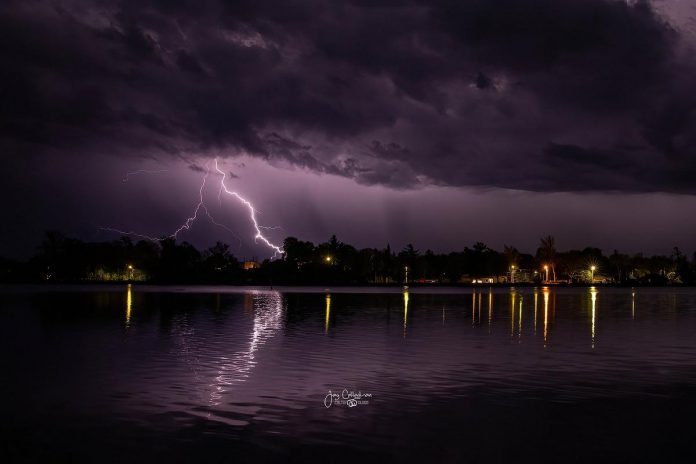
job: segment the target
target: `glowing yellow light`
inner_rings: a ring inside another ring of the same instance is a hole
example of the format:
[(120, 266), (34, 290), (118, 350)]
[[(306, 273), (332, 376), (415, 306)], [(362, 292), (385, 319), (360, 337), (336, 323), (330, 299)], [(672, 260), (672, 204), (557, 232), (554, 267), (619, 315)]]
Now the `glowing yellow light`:
[(131, 323), (130, 322), (132, 307), (132, 291), (131, 284), (127, 284), (126, 305), (126, 324), (127, 326)]
[(478, 321), (479, 325), (481, 321), (481, 307), (482, 297), (482, 293), (479, 293), (478, 300)]
[(325, 309), (325, 333), (328, 333), (330, 316), (331, 302), (331, 296), (330, 294), (326, 294), (325, 300), (326, 304)]
[(404, 329), (404, 337), (406, 336), (407, 322), (408, 309), (409, 301), (409, 294), (408, 290), (403, 291), (404, 312), (404, 321), (403, 325)]
[(592, 348), (596, 347), (595, 346), (595, 340), (596, 318), (596, 304), (597, 290), (594, 286), (590, 288), (591, 298), (591, 332)]
[(326, 262), (329, 263), (331, 262), (331, 257), (329, 256), (328, 255), (325, 259)]
[(593, 271), (597, 270), (596, 269), (596, 266), (592, 265), (590, 269)]
[(547, 339), (548, 333), (548, 319), (549, 297), (549, 291), (548, 287), (543, 288), (544, 308), (544, 346), (546, 346)]
[(489, 288), (488, 303), (488, 320), (489, 330), (490, 332), (490, 328), (492, 319), (492, 308), (493, 298), (492, 289)]

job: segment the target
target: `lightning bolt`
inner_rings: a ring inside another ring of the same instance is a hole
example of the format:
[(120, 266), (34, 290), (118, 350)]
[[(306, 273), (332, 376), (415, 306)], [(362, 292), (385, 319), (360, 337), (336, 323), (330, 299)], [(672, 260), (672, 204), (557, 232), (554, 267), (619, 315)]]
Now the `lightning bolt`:
[[(195, 207), (192, 215), (172, 233), (162, 238), (154, 237), (134, 231), (126, 231), (110, 227), (100, 227), (101, 230), (113, 232), (125, 235), (132, 236), (156, 242), (160, 242), (167, 239), (176, 239), (181, 231), (188, 231), (198, 218), (201, 211), (202, 210), (211, 223), (224, 229), (231, 233), (239, 242), (241, 248), (241, 238), (230, 228), (216, 221), (206, 206), (204, 201), (203, 192), (210, 174), (209, 162), (206, 166), (206, 171), (199, 189), (199, 200)], [(262, 233), (262, 229), (278, 229), (281, 227), (267, 227), (259, 225), (256, 216), (257, 211), (249, 201), (236, 192), (229, 190), (225, 184), (226, 174), (219, 168), (217, 159), (215, 159), (215, 170), (222, 175), (220, 182), (220, 187), (218, 193), (218, 199), (220, 200), (223, 191), (228, 195), (233, 196), (243, 204), (247, 209), (255, 230), (256, 234), (254, 238), (255, 243), (261, 242), (274, 251), (273, 257), (283, 253), (282, 247), (274, 244)], [(125, 183), (129, 176), (144, 172), (148, 173), (163, 172), (167, 170), (155, 171), (151, 171), (140, 170), (132, 173), (128, 173), (124, 179)]]
[(214, 161), (216, 171), (221, 175), (219, 195), (224, 191), (228, 195), (232, 196), (236, 198), (247, 207), (250, 217), (256, 232), (254, 239), (256, 243), (260, 239), (265, 245), (274, 250), (274, 257), (278, 254), (283, 254), (283, 249), (280, 247), (272, 243), (268, 238), (264, 236), (261, 230), (263, 226), (260, 226), (256, 218), (256, 210), (250, 202), (234, 191), (230, 191), (225, 184), (226, 173), (219, 168), (217, 157)]

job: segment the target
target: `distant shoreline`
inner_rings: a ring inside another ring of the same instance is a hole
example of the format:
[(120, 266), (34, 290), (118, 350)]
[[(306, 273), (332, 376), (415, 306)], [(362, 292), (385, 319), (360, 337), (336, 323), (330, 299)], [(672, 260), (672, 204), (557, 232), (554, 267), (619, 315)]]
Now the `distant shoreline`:
[[(207, 288), (214, 287), (236, 289), (314, 289), (318, 288), (335, 289), (361, 288), (366, 289), (385, 289), (402, 291), (406, 289), (403, 284), (347, 284), (343, 283), (337, 284), (318, 283), (314, 284), (288, 285), (284, 284), (266, 285), (251, 284), (247, 285), (218, 283), (154, 282), (114, 281), (107, 282), (102, 281), (92, 282), (8, 282), (0, 283), (0, 289), (10, 287), (32, 287), (49, 289), (63, 287), (121, 287), (129, 285), (140, 288), (172, 288), (176, 287), (199, 288)], [(442, 289), (455, 288), (459, 289), (544, 288), (555, 289), (580, 288), (696, 288), (696, 285), (678, 284), (623, 284), (615, 283), (575, 284), (498, 283), (482, 284), (471, 284), (467, 283), (455, 284), (423, 284), (413, 283), (406, 286), (408, 290)]]

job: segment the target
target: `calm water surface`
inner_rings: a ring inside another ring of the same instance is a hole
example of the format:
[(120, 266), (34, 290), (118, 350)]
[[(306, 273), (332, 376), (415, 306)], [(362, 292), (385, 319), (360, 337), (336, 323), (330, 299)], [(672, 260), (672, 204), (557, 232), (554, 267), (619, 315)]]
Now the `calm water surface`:
[[(399, 289), (258, 289), (147, 287), (115, 287), (6, 287), (0, 289), (0, 359), (2, 363), (0, 449), (2, 461), (41, 460), (208, 462), (355, 462), (359, 459), (438, 462), (692, 462), (696, 455), (693, 424), (696, 408), (696, 289), (413, 289), (405, 294)], [(364, 394), (353, 408), (344, 402), (344, 390)]]

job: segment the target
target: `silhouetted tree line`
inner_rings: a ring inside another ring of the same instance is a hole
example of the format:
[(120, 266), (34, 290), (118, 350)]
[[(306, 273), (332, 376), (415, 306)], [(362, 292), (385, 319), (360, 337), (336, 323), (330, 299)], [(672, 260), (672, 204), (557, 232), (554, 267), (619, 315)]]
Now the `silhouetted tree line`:
[(370, 248), (358, 249), (332, 236), (327, 242), (318, 244), (289, 237), (284, 240), (285, 254), (279, 258), (245, 265), (232, 254), (229, 245), (220, 242), (201, 252), (189, 243), (166, 239), (156, 243), (142, 240), (135, 242), (127, 237), (107, 242), (87, 243), (53, 231), (46, 234), (34, 257), (24, 263), (0, 258), (0, 280), (7, 282), (45, 281), (54, 282), (105, 281), (144, 281), (156, 283), (196, 283), (260, 285), (395, 284), (413, 283), (541, 283), (546, 282), (571, 283), (613, 283), (635, 285), (696, 284), (696, 252), (690, 259), (677, 248), (668, 256), (627, 255), (615, 251), (606, 257), (600, 248), (588, 247), (582, 250), (557, 251), (553, 236), (541, 238), (535, 255), (520, 252), (514, 247), (506, 245), (502, 251), (494, 250), (480, 242), (456, 252), (437, 254), (430, 250), (421, 252), (409, 244), (400, 251), (392, 250), (389, 245), (382, 249)]

